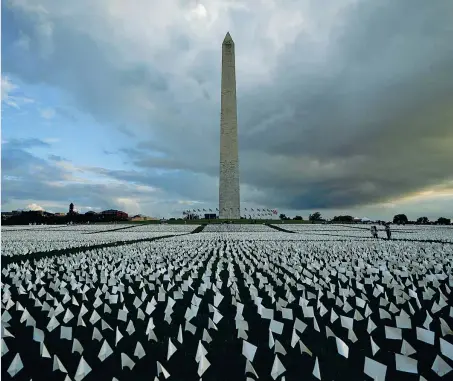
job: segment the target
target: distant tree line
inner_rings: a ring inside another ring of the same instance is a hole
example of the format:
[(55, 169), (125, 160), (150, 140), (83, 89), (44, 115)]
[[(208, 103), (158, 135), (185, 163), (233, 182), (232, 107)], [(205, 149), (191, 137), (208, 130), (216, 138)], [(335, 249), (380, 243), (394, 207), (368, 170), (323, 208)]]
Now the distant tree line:
[(73, 223), (76, 224), (81, 224), (101, 222), (112, 222), (127, 221), (127, 218), (121, 217), (114, 215), (104, 215), (90, 212), (83, 214), (69, 213), (64, 216), (60, 216), (45, 212), (37, 211), (25, 211), (20, 214), (12, 216), (8, 218), (2, 218), (2, 225), (18, 225), (41, 224), (53, 225)]
[(335, 216), (332, 220), (332, 222), (349, 223), (353, 223), (355, 218), (349, 215), (342, 215), (340, 216)]
[[(429, 224), (444, 225), (448, 225), (452, 222), (450, 219), (443, 217), (438, 218), (436, 221), (431, 221), (426, 217), (420, 217), (415, 221), (409, 221), (405, 214), (396, 214), (393, 219), (393, 223), (401, 225), (404, 224), (413, 224), (424, 225)], [(353, 216), (347, 215), (334, 216), (333, 219), (328, 222), (332, 223), (354, 223), (355, 221)], [(316, 222), (325, 222), (319, 211), (309, 215), (309, 221), (313, 223)], [(280, 220), (291, 220), (291, 218), (287, 217), (286, 214), (280, 214)], [(292, 220), (303, 220), (302, 216), (295, 216)], [(387, 223), (384, 221), (373, 221), (376, 223)]]
[(451, 220), (447, 218), (443, 217), (439, 217), (436, 221), (429, 221), (428, 217), (424, 216), (425, 217), (419, 217), (415, 222), (413, 221), (409, 221), (406, 215), (404, 214), (396, 214), (393, 219), (393, 223), (400, 225), (409, 224), (426, 225), (430, 224), (443, 225), (447, 225), (451, 224)]
[[(322, 215), (318, 212), (315, 213), (310, 215), (309, 217), (309, 221), (314, 222), (319, 222), (326, 221), (320, 216)], [(287, 217), (285, 213), (284, 215), (283, 213), (279, 215), (280, 220), (291, 220), (291, 219), (290, 217)], [(300, 221), (302, 221), (304, 220), (302, 216), (298, 215), (297, 214), (294, 218), (293, 216), (292, 220)]]
[[(280, 214), (279, 217), (280, 220), (291, 220), (291, 219), (291, 218), (286, 216), (286, 214)], [(295, 216), (294, 218), (293, 216), (292, 220), (298, 220), (302, 221), (303, 219), (303, 217), (301, 216)]]

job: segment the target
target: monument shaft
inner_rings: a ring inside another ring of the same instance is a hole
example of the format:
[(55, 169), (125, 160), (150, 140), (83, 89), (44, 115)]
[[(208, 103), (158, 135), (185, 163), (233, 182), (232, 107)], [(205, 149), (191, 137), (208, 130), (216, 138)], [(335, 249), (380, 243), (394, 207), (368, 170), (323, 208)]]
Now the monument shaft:
[(228, 32), (222, 44), (222, 66), (221, 89), (221, 120), (220, 143), (220, 166), (219, 189), (219, 217), (222, 219), (240, 219), (240, 194), (238, 148), (237, 121), (236, 80), (235, 71), (235, 54), (234, 43)]

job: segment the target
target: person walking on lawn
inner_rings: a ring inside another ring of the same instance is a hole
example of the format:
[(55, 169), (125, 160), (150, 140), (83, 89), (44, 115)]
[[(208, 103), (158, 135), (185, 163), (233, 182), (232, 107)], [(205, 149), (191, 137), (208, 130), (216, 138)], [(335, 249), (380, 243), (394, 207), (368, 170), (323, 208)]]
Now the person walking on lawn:
[(387, 239), (390, 240), (391, 238), (391, 233), (390, 226), (391, 225), (387, 224), (386, 223), (385, 230), (387, 237)]

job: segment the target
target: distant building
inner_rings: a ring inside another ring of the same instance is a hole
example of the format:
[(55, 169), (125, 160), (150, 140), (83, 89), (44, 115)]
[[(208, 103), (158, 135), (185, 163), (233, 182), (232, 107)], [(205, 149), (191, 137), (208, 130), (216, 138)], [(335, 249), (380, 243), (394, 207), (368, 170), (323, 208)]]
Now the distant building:
[(204, 214), (204, 219), (217, 219), (218, 217), (215, 213), (213, 214)]
[(128, 219), (128, 215), (127, 213), (122, 211), (116, 210), (111, 209), (111, 210), (102, 211), (101, 214), (104, 218), (108, 219), (117, 220), (126, 220)]

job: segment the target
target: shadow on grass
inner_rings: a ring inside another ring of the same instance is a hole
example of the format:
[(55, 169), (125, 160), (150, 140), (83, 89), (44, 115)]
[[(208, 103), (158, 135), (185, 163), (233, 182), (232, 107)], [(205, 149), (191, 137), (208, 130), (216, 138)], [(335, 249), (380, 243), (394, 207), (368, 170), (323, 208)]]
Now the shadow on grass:
[(278, 226), (270, 224), (265, 224), (269, 227), (278, 231), (284, 232), (287, 233), (296, 233), (293, 231), (289, 231), (291, 230), (284, 229)]
[(71, 248), (60, 249), (56, 250), (41, 252), (36, 252), (28, 254), (22, 255), (6, 256), (2, 256), (1, 260), (2, 262), (2, 268), (12, 263), (22, 263), (26, 261), (33, 261), (55, 256), (58, 256), (74, 254), (85, 251), (96, 249), (106, 248), (124, 245), (130, 245), (135, 243), (144, 242), (150, 242), (166, 238), (169, 238), (181, 235), (187, 235), (185, 234), (181, 234), (177, 235), (173, 234), (163, 236), (126, 241), (118, 241), (114, 242), (95, 245), (80, 246)]
[(206, 226), (206, 224), (203, 224), (199, 226), (190, 233), (191, 234), (196, 234), (202, 232)]
[(138, 226), (142, 226), (147, 224), (136, 224), (130, 226), (122, 227), (106, 230), (97, 231), (91, 232), (87, 232), (83, 234), (95, 234), (109, 232), (117, 231), (121, 230), (132, 229)]

